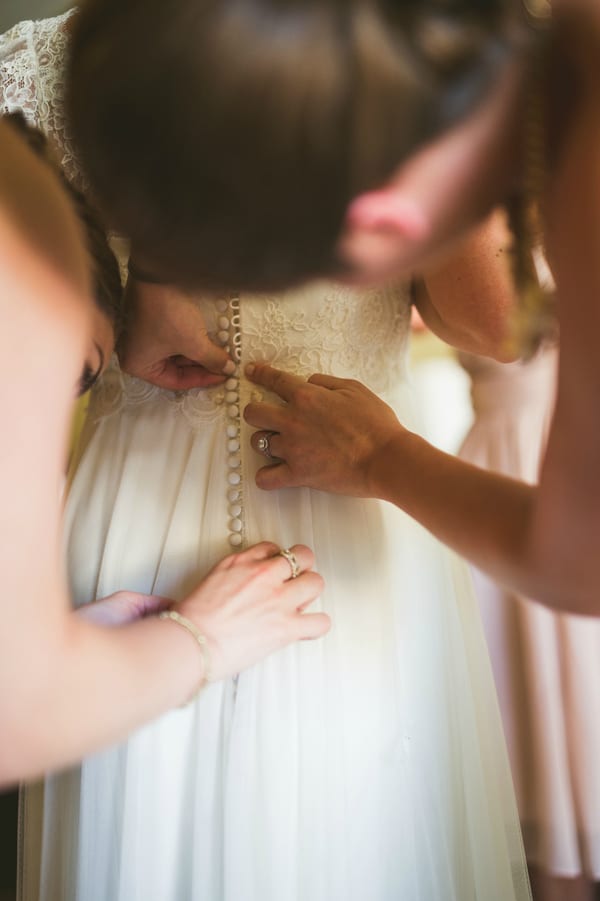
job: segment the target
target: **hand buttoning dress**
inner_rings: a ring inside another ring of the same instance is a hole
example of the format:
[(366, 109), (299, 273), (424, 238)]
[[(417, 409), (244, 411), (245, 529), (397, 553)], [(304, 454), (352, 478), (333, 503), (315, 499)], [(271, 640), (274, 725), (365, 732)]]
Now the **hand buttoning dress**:
[[(209, 685), (189, 707), (169, 712), (119, 745), (26, 791), (19, 896), (27, 901), (419, 901), (527, 901), (529, 895), (515, 805), (485, 644), (465, 565), (395, 507), (373, 500), (349, 499), (306, 489), (260, 492), (253, 474), (264, 460), (253, 453), (241, 411), (258, 390), (240, 375), (246, 362), (261, 358), (306, 377), (316, 370), (361, 379), (390, 403), (409, 427), (416, 424), (404, 361), (409, 329), (409, 299), (401, 287), (366, 293), (320, 284), (279, 297), (235, 296), (199, 299), (209, 330), (227, 340), (240, 370), (222, 387), (176, 394), (127, 377), (114, 364), (93, 395), (67, 503), (66, 542), (73, 595), (78, 605), (122, 587), (181, 598), (218, 559), (233, 549), (268, 537), (284, 547), (300, 541), (312, 546), (327, 586), (317, 604), (333, 617), (333, 629), (323, 641), (297, 643), (227, 681)], [(35, 27), (51, 39), (58, 25), (49, 21)]]

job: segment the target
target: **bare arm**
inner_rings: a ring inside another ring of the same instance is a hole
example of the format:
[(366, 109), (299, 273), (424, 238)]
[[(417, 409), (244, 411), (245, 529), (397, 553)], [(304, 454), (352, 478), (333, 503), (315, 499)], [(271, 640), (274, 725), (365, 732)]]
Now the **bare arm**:
[(443, 264), (425, 274), (422, 280), (415, 282), (415, 304), (426, 325), (445, 342), (462, 350), (507, 362), (515, 358), (509, 342), (511, 316), (514, 310), (515, 298), (509, 255), (510, 237), (503, 212), (495, 212), (469, 235)]
[(597, 548), (600, 529), (600, 119), (598, 112), (598, 93), (600, 89), (600, 21), (596, 4), (588, 4), (588, 13), (571, 33), (576, 61), (581, 65), (581, 98), (547, 196), (547, 246), (558, 291), (561, 346), (557, 402), (540, 481), (539, 497), (533, 521), (532, 548), (538, 562), (557, 578), (556, 570), (560, 566), (560, 578), (570, 582), (573, 591), (600, 598), (600, 566)]
[[(3, 159), (0, 174), (0, 407), (4, 421), (0, 452), (0, 734), (0, 785), (75, 761), (81, 755), (120, 738), (145, 721), (187, 700), (205, 675), (203, 658), (189, 634), (175, 623), (160, 621), (152, 616), (129, 625), (106, 628), (70, 611), (62, 563), (60, 491), (72, 402), (90, 328), (85, 257), (73, 215), (49, 173), (24, 149), (16, 147), (8, 130), (0, 136)], [(310, 570), (314, 559), (308, 548), (295, 549), (303, 573), (291, 582), (289, 565), (268, 542), (223, 560), (177, 608), (207, 636), (214, 679), (228, 676), (292, 641), (324, 634), (330, 624), (326, 615), (305, 613), (303, 608), (322, 591), (322, 579)], [(19, 174), (23, 162), (29, 167), (23, 180), (2, 180), (7, 166), (14, 164)], [(12, 202), (17, 188), (21, 190), (16, 208)], [(11, 147), (19, 152), (10, 160)]]
[(260, 470), (256, 480), (264, 489), (297, 484), (362, 496), (376, 496), (398, 505), (451, 547), (518, 593), (537, 599), (555, 609), (600, 616), (600, 410), (600, 117), (596, 106), (600, 81), (600, 23), (596, 7), (596, 32), (589, 27), (566, 34), (570, 41), (581, 36), (581, 48), (575, 40), (576, 57), (581, 66), (581, 93), (546, 197), (547, 249), (558, 291), (561, 340), (561, 353), (557, 402), (539, 486), (533, 487), (480, 470), (440, 452), (401, 427), (391, 410), (359, 383), (315, 375), (308, 383), (260, 365), (252, 377), (260, 384), (274, 389), (288, 402), (286, 407), (251, 404), (245, 414), (252, 426), (277, 432), (270, 440), (271, 450), (284, 461)]
[[(23, 295), (3, 293), (2, 321), (7, 322), (8, 297), (19, 302), (18, 309), (12, 309), (11, 327), (2, 330), (0, 396), (5, 432), (0, 463), (0, 556), (2, 620), (0, 631), (0, 708), (0, 784), (73, 761), (82, 754), (121, 737), (137, 725), (187, 700), (203, 677), (202, 658), (186, 631), (153, 618), (119, 628), (101, 628), (70, 612), (61, 563), (59, 492), (69, 416), (69, 395), (79, 367), (73, 364), (73, 346), (79, 343), (78, 329), (71, 326), (63, 303), (60, 325), (38, 309), (32, 319)], [(278, 548), (266, 543), (225, 561), (177, 608), (196, 623), (209, 639), (214, 677), (225, 678), (292, 640), (319, 635), (329, 627), (326, 616), (298, 612), (323, 588), (318, 575), (307, 572), (291, 583), (289, 563), (275, 555)], [(312, 554), (306, 549), (297, 549), (304, 571), (312, 567)], [(40, 332), (25, 339), (30, 326), (40, 327)], [(47, 278), (44, 285), (46, 299), (51, 301)], [(56, 285), (64, 302), (65, 285)]]

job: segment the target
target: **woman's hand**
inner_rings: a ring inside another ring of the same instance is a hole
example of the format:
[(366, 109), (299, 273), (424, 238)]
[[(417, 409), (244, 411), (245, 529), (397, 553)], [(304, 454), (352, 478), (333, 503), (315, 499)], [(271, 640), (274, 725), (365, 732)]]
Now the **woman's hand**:
[(118, 591), (107, 597), (95, 601), (77, 609), (76, 615), (89, 622), (102, 626), (122, 626), (151, 615), (156, 614), (172, 605), (172, 600), (159, 596), (127, 591)]
[(325, 613), (306, 613), (305, 608), (318, 597), (324, 587), (322, 577), (313, 571), (314, 555), (305, 545), (296, 545), (291, 549), (299, 568), (298, 576), (292, 579), (292, 565), (280, 552), (280, 548), (271, 542), (262, 542), (242, 552), (230, 555), (220, 562), (188, 597), (174, 608), (193, 622), (208, 640), (211, 680), (218, 680), (231, 676), (296, 640), (319, 638), (330, 629), (330, 619)]
[(166, 389), (183, 390), (198, 387), (209, 387), (223, 381), (236, 367), (224, 349), (214, 344), (208, 335), (202, 313), (191, 297), (171, 286), (136, 281), (130, 278), (127, 288), (126, 299), (128, 318), (125, 334), (119, 343), (118, 354), (121, 367), (127, 373)]
[(399, 434), (405, 432), (391, 408), (359, 382), (323, 375), (313, 375), (308, 381), (264, 364), (251, 364), (245, 371), (251, 380), (277, 394), (288, 403), (284, 406), (262, 403), (251, 403), (245, 408), (244, 417), (249, 424), (260, 430), (252, 436), (252, 446), (259, 452), (265, 453), (261, 445), (267, 437), (270, 454), (277, 461), (258, 470), (256, 484), (265, 490), (294, 486), (305, 486), (336, 493), (362, 497), (379, 496), (376, 480), (378, 454)]

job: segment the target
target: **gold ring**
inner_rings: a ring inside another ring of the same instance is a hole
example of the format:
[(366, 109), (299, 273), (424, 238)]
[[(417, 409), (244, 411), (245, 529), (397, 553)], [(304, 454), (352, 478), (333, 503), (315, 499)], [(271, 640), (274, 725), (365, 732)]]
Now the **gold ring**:
[(279, 555), (285, 558), (289, 564), (291, 569), (291, 580), (296, 578), (301, 574), (301, 570), (296, 557), (294, 553), (288, 548), (279, 550)]

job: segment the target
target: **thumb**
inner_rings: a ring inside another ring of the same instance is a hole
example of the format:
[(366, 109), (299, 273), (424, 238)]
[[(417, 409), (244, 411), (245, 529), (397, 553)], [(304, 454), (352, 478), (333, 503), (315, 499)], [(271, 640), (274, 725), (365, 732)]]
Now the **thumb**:
[(143, 377), (147, 381), (159, 387), (171, 390), (187, 390), (193, 388), (207, 388), (222, 383), (226, 377), (226, 373), (218, 374), (211, 371), (201, 364), (180, 355), (162, 361), (150, 371), (145, 373)]
[(227, 375), (232, 373), (235, 367), (228, 352), (222, 347), (213, 342), (206, 332), (202, 332), (195, 336), (189, 336), (186, 342), (185, 356), (195, 363), (200, 365), (211, 372), (220, 375)]

